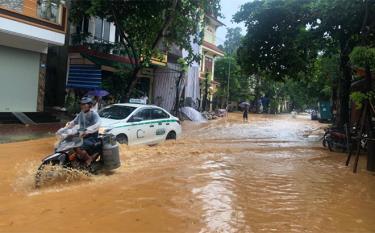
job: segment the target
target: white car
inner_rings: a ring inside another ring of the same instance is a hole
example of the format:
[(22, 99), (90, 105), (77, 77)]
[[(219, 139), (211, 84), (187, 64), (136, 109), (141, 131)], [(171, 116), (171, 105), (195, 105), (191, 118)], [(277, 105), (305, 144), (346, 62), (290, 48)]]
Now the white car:
[(116, 104), (108, 106), (98, 112), (101, 118), (101, 127), (98, 133), (110, 133), (116, 136), (117, 142), (130, 145), (141, 144), (146, 144), (150, 145), (159, 143), (165, 140), (176, 139), (181, 135), (181, 127), (179, 119), (175, 117), (163, 109), (159, 107), (151, 105), (131, 104), (125, 103), (127, 104)]

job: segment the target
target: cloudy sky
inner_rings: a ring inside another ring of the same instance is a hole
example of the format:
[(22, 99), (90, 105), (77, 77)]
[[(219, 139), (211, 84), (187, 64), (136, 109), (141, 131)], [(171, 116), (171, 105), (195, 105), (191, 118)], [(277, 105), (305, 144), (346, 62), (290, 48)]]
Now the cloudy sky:
[(242, 28), (242, 32), (244, 35), (245, 31), (245, 28), (243, 24), (240, 24), (232, 23), (232, 16), (239, 10), (241, 5), (245, 3), (251, 1), (249, 0), (221, 0), (221, 11), (223, 15), (226, 18), (220, 19), (226, 26), (220, 27), (217, 31), (217, 45), (221, 44), (225, 41), (225, 37), (226, 33), (227, 32), (226, 27), (234, 27), (238, 26)]

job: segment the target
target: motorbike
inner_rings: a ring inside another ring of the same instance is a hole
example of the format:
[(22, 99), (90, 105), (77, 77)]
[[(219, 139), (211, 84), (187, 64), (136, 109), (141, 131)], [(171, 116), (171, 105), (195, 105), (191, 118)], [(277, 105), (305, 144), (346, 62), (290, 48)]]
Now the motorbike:
[(343, 153), (344, 152), (347, 150), (348, 146), (348, 142), (346, 133), (336, 128), (327, 128), (329, 129), (325, 129), (325, 134), (324, 134), (322, 143), (324, 147), (328, 147), (329, 150), (332, 151), (340, 149)]
[(359, 145), (362, 149), (366, 150), (367, 135), (362, 135), (362, 138), (358, 146), (353, 140), (355, 140), (356, 136), (356, 130), (358, 130), (354, 127), (350, 129), (349, 129), (346, 125), (344, 130), (340, 130), (340, 129), (334, 127), (325, 129), (325, 133), (322, 139), (322, 143), (324, 147), (329, 147), (327, 148), (331, 151), (335, 151), (340, 150), (343, 152), (347, 152), (350, 150), (356, 149)]
[(90, 150), (90, 155), (93, 159), (92, 163), (87, 167), (84, 162), (76, 152), (76, 148), (82, 147), (83, 141), (82, 134), (85, 130), (79, 130), (63, 128), (55, 133), (58, 138), (58, 142), (55, 147), (54, 153), (45, 157), (42, 161), (41, 165), (38, 168), (35, 177), (35, 187), (39, 188), (43, 182), (43, 176), (48, 165), (53, 167), (58, 166), (63, 169), (83, 171), (94, 175), (113, 170), (119, 168), (121, 165), (119, 153), (119, 147), (115, 137), (110, 134), (100, 134), (99, 137), (98, 143), (93, 146)]

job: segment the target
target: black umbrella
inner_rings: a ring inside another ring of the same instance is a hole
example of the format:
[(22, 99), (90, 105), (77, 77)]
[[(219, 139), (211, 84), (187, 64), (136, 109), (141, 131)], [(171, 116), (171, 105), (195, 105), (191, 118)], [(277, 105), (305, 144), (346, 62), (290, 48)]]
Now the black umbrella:
[(247, 102), (243, 102), (238, 105), (242, 108), (245, 108), (250, 106), (250, 103)]

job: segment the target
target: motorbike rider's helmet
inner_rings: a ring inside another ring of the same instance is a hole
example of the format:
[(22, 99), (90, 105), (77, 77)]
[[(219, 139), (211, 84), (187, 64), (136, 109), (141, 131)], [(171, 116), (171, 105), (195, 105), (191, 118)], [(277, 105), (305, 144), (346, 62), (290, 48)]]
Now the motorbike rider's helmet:
[(93, 102), (92, 98), (88, 97), (83, 97), (82, 99), (81, 97), (80, 103), (83, 104), (87, 104), (92, 105), (93, 103)]

